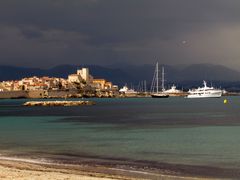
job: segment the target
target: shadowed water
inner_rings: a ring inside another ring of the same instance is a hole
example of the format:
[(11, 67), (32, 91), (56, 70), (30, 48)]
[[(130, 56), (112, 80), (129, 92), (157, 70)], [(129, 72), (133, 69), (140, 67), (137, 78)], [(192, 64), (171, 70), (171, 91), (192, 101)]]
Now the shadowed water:
[(229, 103), (223, 105), (223, 98), (215, 99), (191, 99), (179, 98), (157, 99), (146, 98), (130, 99), (92, 99), (98, 103), (94, 106), (66, 107), (24, 107), (20, 105), (27, 100), (0, 100), (0, 153), (5, 154), (32, 155), (37, 154), (41, 156), (48, 155), (55, 155), (59, 157), (84, 157), (89, 157), (93, 159), (112, 160), (119, 160), (139, 162), (148, 162), (149, 166), (160, 163), (174, 164), (207, 167), (211, 167), (240, 170), (240, 101), (239, 97), (228, 97)]

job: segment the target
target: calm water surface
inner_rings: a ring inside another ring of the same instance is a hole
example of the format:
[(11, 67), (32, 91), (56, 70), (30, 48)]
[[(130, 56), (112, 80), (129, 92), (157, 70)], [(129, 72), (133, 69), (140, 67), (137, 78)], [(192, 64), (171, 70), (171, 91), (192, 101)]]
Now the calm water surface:
[(27, 100), (0, 100), (0, 154), (26, 154), (30, 155), (39, 154), (60, 154), (93, 157), (97, 157), (103, 159), (121, 159), (150, 161), (161, 163), (166, 163), (208, 166), (230, 168), (240, 168), (240, 97), (227, 97), (229, 104), (223, 104), (223, 98), (215, 99), (190, 99), (180, 98), (158, 99), (145, 98), (131, 99), (92, 99), (98, 103), (94, 106), (76, 107), (24, 107), (20, 105)]

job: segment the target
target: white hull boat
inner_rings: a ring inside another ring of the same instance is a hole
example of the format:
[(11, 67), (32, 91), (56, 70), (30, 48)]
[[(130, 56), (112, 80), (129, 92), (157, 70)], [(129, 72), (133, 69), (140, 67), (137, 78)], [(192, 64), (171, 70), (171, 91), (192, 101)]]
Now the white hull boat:
[(137, 93), (134, 89), (130, 89), (125, 85), (126, 86), (122, 86), (124, 87), (119, 90), (120, 93), (129, 94), (137, 94)]
[(196, 89), (189, 90), (188, 93), (187, 98), (218, 98), (222, 96), (222, 91), (221, 89), (217, 89), (213, 87), (208, 87), (206, 81), (203, 81), (204, 87), (200, 87)]
[(151, 94), (151, 97), (154, 98), (167, 98), (170, 96), (168, 94), (162, 93), (154, 93), (156, 94)]

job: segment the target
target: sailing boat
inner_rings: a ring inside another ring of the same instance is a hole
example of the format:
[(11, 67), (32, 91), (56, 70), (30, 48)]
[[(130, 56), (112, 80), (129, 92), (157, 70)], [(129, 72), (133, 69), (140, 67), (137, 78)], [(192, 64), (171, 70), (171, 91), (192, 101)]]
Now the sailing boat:
[[(162, 89), (163, 90), (159, 91), (159, 71), (158, 62), (157, 62), (153, 78), (151, 89), (152, 93), (151, 96), (154, 98), (167, 98), (170, 96), (167, 94), (163, 92), (165, 91), (164, 84), (164, 67), (162, 67)], [(155, 86), (156, 88), (156, 93), (155, 90)]]

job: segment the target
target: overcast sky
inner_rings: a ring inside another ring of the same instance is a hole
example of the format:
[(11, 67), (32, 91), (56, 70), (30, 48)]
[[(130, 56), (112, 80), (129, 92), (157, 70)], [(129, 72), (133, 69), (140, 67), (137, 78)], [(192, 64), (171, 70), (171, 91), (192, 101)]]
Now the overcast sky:
[(184, 64), (203, 63), (222, 64), (236, 69), (240, 68), (240, 0), (0, 0), (0, 64), (37, 67), (45, 67), (63, 64), (101, 64), (105, 65), (122, 63), (141, 64), (149, 64), (155, 62), (155, 57), (158, 57), (160, 63), (169, 64)]

